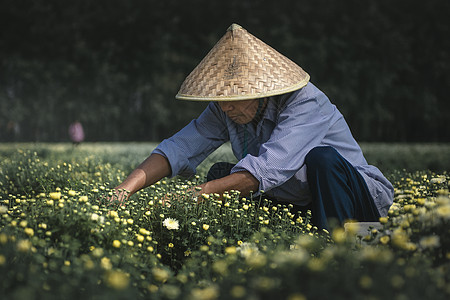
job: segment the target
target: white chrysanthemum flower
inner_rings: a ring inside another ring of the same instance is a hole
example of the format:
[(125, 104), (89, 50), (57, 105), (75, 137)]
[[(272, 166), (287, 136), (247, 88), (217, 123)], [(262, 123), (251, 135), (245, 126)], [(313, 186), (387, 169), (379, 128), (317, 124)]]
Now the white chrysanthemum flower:
[(247, 258), (253, 255), (255, 255), (259, 253), (259, 249), (258, 248), (255, 244), (251, 243), (244, 242), (239, 246), (238, 251), (242, 257)]
[(92, 213), (91, 218), (92, 221), (98, 221), (99, 217), (99, 215), (95, 213)]
[(170, 218), (166, 218), (163, 222), (163, 225), (169, 230), (175, 230), (179, 229), (179, 224), (178, 220)]
[(8, 210), (9, 209), (5, 206), (1, 205), (0, 208), (0, 214), (6, 214)]
[(440, 184), (445, 182), (446, 180), (446, 178), (444, 177), (436, 177), (431, 179), (430, 178), (430, 183), (433, 184)]

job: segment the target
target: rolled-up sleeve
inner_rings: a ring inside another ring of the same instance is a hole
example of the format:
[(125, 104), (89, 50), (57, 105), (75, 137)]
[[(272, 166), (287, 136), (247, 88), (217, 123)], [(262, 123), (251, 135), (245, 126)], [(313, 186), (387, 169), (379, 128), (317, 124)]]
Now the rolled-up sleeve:
[(178, 175), (187, 176), (195, 174), (197, 166), (210, 154), (221, 145), (229, 139), (225, 121), (223, 115), (214, 103), (210, 103), (198, 118), (192, 121), (182, 129), (171, 137), (162, 141), (155, 149), (152, 153), (160, 154), (166, 157), (170, 164), (172, 172), (171, 177)]
[(276, 125), (269, 139), (261, 145), (260, 150), (258, 155), (248, 155), (237, 163), (231, 172), (246, 171), (251, 173), (260, 183), (260, 189), (266, 192), (281, 185), (290, 179), (302, 166), (308, 152), (313, 148), (320, 145), (328, 131), (331, 122), (333, 106), (325, 106), (327, 98), (323, 95), (326, 99), (322, 99), (318, 96), (296, 101), (290, 101), (280, 114)]

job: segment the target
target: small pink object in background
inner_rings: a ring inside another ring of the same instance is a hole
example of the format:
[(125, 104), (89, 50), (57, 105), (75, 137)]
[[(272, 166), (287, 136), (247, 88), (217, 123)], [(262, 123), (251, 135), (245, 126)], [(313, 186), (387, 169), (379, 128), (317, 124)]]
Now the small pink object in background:
[(84, 135), (84, 131), (81, 123), (77, 121), (76, 121), (69, 126), (69, 134), (71, 139), (73, 143), (78, 144), (84, 141), (85, 136)]

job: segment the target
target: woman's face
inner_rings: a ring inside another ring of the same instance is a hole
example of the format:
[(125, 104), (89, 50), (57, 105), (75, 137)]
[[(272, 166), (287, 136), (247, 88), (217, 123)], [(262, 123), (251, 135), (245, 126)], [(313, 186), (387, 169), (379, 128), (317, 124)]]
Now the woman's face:
[(259, 99), (252, 99), (250, 100), (228, 101), (218, 101), (218, 103), (223, 112), (234, 122), (238, 124), (246, 124), (252, 121), (258, 111)]

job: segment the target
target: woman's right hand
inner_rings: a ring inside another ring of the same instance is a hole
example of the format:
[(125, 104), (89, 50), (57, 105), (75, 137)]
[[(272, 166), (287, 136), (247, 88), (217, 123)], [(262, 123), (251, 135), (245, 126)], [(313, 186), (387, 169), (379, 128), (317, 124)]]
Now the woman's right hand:
[(108, 198), (107, 196), (107, 201), (112, 205), (116, 204), (120, 205), (120, 206), (125, 204), (125, 203), (131, 195), (131, 194), (128, 190), (115, 188), (112, 192), (112, 196), (111, 194)]

